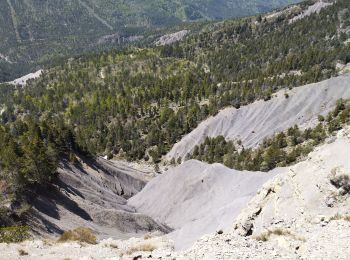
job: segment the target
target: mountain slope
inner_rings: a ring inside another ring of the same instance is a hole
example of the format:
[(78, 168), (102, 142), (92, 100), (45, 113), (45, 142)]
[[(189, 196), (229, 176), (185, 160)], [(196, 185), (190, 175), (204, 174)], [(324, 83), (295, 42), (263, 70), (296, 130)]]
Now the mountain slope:
[(222, 165), (218, 164), (209, 165), (205, 163), (194, 160), (190, 160), (175, 168), (151, 180), (142, 191), (128, 201), (128, 205), (135, 207), (137, 211), (146, 215), (150, 216), (158, 221), (167, 225), (175, 230), (168, 235), (175, 243), (176, 249), (181, 250), (188, 248), (196, 240), (205, 234), (212, 233), (220, 229), (228, 229), (232, 224), (232, 220), (238, 215), (240, 211), (256, 193), (266, 181), (282, 172), (278, 170), (269, 173), (255, 172), (242, 172), (230, 169)]
[(211, 235), (202, 239), (187, 252), (173, 256), (181, 259), (220, 259), (224, 256), (234, 259), (263, 259), (267, 257), (271, 259), (346, 259), (350, 253), (347, 245), (350, 243), (349, 218), (349, 203), (350, 197), (349, 190), (350, 164), (348, 158), (350, 151), (350, 130), (347, 128), (339, 132), (332, 142), (319, 147), (309, 156), (308, 160), (289, 168), (287, 174), (278, 176), (267, 182), (264, 186), (243, 211), (232, 226), (231, 232), (221, 235)]
[[(349, 17), (346, 10), (348, 1), (342, 0), (324, 9), (318, 14), (313, 14), (293, 23), (289, 22), (300, 10), (293, 14), (281, 14), (279, 18), (269, 19), (253, 17), (220, 23), (211, 24), (198, 34), (190, 36), (182, 42), (167, 46), (144, 49), (131, 49), (120, 51), (109, 51), (73, 59), (49, 70), (39, 78), (27, 84), (26, 88), (1, 87), (0, 100), (3, 104), (1, 119), (4, 124), (9, 124), (28, 112), (39, 120), (45, 117), (47, 111), (60, 116), (54, 119), (68, 126), (74, 134), (79, 145), (93, 153), (122, 155), (130, 160), (140, 159), (151, 160), (157, 163), (181, 138), (209, 116), (228, 106), (239, 106), (251, 103), (259, 99), (269, 99), (273, 93), (282, 88), (291, 88), (309, 83), (317, 82), (337, 75), (339, 71), (338, 66), (349, 62), (349, 52), (350, 46), (346, 41), (348, 34), (337, 33), (346, 28)], [(305, 44), (310, 37), (315, 40), (313, 45)]]
[(302, 128), (314, 127), (318, 122), (318, 114), (327, 115), (336, 105), (336, 101), (341, 98), (347, 99), (350, 98), (350, 74), (336, 77), (321, 82), (299, 87), (292, 90), (283, 90), (278, 92), (271, 100), (265, 101), (261, 100), (238, 109), (234, 108), (227, 108), (203, 122), (195, 129), (178, 143), (174, 145), (171, 151), (166, 156), (169, 161), (172, 158), (185, 158), (187, 154), (192, 152), (195, 146), (201, 144), (207, 136), (212, 137), (223, 136), (229, 140), (241, 140), (244, 147), (248, 148), (254, 147), (262, 142), (265, 138), (273, 136), (274, 134), (285, 130), (296, 125)]
[(29, 194), (29, 202), (32, 207), (26, 216), (28, 225), (30, 225), (36, 235), (40, 235), (44, 237), (55, 237), (67, 230), (73, 229), (77, 227), (84, 227), (91, 228), (100, 239), (112, 237), (120, 239), (141, 236), (149, 232), (155, 232), (166, 233), (171, 230), (163, 225), (156, 222), (148, 216), (141, 214), (135, 212), (134, 208), (127, 205), (127, 199), (136, 194), (146, 185), (149, 173), (133, 169), (129, 165), (119, 162), (112, 163), (102, 159), (96, 161), (85, 158), (81, 158), (74, 164), (63, 160), (59, 169), (59, 178), (51, 185), (45, 189), (38, 190)]
[[(44, 259), (48, 256), (59, 258), (72, 257), (76, 259), (91, 257), (95, 259), (104, 259), (114, 257), (125, 259), (143, 258), (148, 259), (203, 259), (207, 260), (218, 259), (267, 259), (346, 259), (350, 253), (349, 249), (350, 237), (349, 225), (350, 199), (349, 186), (350, 166), (348, 158), (350, 151), (350, 129), (346, 128), (338, 133), (333, 140), (319, 147), (309, 156), (308, 160), (291, 167), (285, 168), (285, 172), (268, 181), (258, 192), (251, 201), (241, 212), (236, 221), (231, 218), (231, 228), (222, 232), (213, 233), (202, 237), (188, 250), (180, 252), (175, 252), (171, 241), (165, 237), (145, 239), (131, 239), (127, 241), (106, 239), (95, 245), (85, 245), (84, 247), (74, 242), (64, 244), (50, 243), (44, 243), (40, 241), (27, 241), (20, 244), (0, 244), (0, 248), (5, 258), (12, 259), (18, 257), (18, 250), (21, 249), (34, 259)], [(146, 250), (152, 248), (152, 252)]]
[[(8, 205), (21, 205), (26, 210), (27, 193), (36, 185), (43, 189), (57, 177), (58, 162), (63, 158), (73, 158), (78, 153), (134, 161), (147, 161), (157, 166), (176, 143), (198, 126), (205, 119), (216, 114), (220, 109), (233, 105), (237, 107), (262, 99), (269, 100), (276, 91), (323, 80), (337, 75), (349, 60), (349, 46), (347, 42), (349, 19), (349, 1), (339, 0), (333, 4), (292, 23), (292, 18), (308, 9), (310, 3), (301, 5), (291, 12), (289, 8), (276, 13), (224, 22), (208, 23), (201, 32), (187, 37), (184, 41), (166, 46), (109, 51), (76, 57), (43, 72), (39, 78), (28, 81), (25, 87), (8, 84), (0, 84), (0, 167), (1, 197), (12, 198), (5, 206), (2, 202), (0, 208), (8, 209)], [(288, 164), (295, 162), (300, 151), (293, 156), (285, 156), (280, 149), (268, 149), (268, 154), (261, 151), (254, 169), (267, 170), (277, 166), (281, 157), (288, 160)], [(217, 162), (223, 162), (224, 150), (215, 145)], [(308, 154), (312, 147), (308, 147), (303, 153)], [(320, 142), (319, 136), (315, 134), (315, 141)], [(314, 44), (305, 44), (311, 38)], [(343, 84), (341, 93), (347, 93)], [(241, 170), (232, 163), (227, 165)], [(275, 111), (271, 106), (264, 109)], [(313, 141), (308, 138), (298, 140)], [(302, 98), (307, 103), (308, 99)]]
[[(233, 17), (248, 15), (265, 12), (297, 1), (295, 0), (277, 0), (271, 1), (252, 0), (243, 2), (235, 0), (220, 0), (220, 2), (204, 0), (190, 1), (185, 0), (179, 1), (171, 1), (157, 0), (147, 1), (135, 0), (131, 1), (115, 0), (64, 0), (60, 1), (48, 0), (43, 1), (37, 0), (18, 1), (10, 0), (5, 0), (0, 2), (0, 35), (1, 41), (0, 46), (0, 81), (8, 80), (11, 74), (16, 74), (16, 70), (11, 73), (10, 69), (22, 66), (24, 70), (66, 55), (76, 54), (89, 50), (97, 50), (107, 46), (121, 45), (141, 38), (145, 31), (156, 28), (179, 24), (185, 21), (203, 20)], [(7, 61), (17, 62), (19, 64), (13, 65)], [(7, 56), (7, 60), (1, 58)]]

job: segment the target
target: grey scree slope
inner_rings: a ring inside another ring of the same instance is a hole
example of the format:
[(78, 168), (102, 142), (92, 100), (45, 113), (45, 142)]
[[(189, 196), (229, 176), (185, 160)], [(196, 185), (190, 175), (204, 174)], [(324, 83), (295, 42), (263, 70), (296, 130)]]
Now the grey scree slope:
[(109, 237), (121, 239), (140, 236), (149, 232), (166, 233), (171, 230), (156, 222), (151, 218), (142, 214), (137, 213), (133, 208), (127, 205), (127, 199), (140, 191), (146, 184), (146, 173), (136, 170), (121, 162), (112, 162), (101, 159), (95, 161), (84, 159), (80, 165), (62, 164), (59, 170), (59, 179), (53, 186), (39, 194), (34, 195), (31, 202), (33, 206), (32, 214), (29, 219), (30, 225), (36, 232), (45, 236), (55, 236), (63, 231), (73, 229), (79, 227), (86, 227), (90, 228), (97, 234), (100, 239)]
[[(292, 126), (297, 125), (302, 128), (314, 126), (317, 122), (317, 116), (321, 114), (325, 115), (334, 108), (337, 100), (341, 98), (350, 98), (350, 74), (347, 74), (329, 79), (321, 82), (307, 85), (289, 90), (282, 90), (275, 94), (271, 100), (265, 102), (260, 100), (239, 109), (231, 108), (224, 109), (215, 116), (210, 118), (203, 122), (194, 130), (175, 145), (172, 149), (166, 156), (167, 159), (185, 157), (187, 153), (192, 152), (194, 147), (202, 143), (207, 136), (214, 137), (221, 135), (228, 139), (241, 139), (244, 146), (249, 147), (253, 147), (260, 143), (265, 138), (271, 136), (277, 132), (283, 131)], [(288, 93), (289, 98), (285, 97), (284, 93)]]
[(137, 211), (153, 218), (157, 221), (165, 224), (174, 229), (174, 232), (170, 233), (169, 237), (174, 240), (176, 249), (185, 249), (190, 246), (197, 239), (206, 234), (215, 232), (220, 229), (229, 229), (240, 211), (256, 193), (257, 190), (269, 179), (275, 176), (282, 169), (277, 169), (269, 173), (253, 172), (242, 172), (230, 169), (220, 164), (215, 164), (211, 165), (194, 160), (190, 160), (177, 167), (170, 170), (164, 174), (155, 178), (147, 184), (143, 190), (128, 201), (128, 205), (135, 207)]

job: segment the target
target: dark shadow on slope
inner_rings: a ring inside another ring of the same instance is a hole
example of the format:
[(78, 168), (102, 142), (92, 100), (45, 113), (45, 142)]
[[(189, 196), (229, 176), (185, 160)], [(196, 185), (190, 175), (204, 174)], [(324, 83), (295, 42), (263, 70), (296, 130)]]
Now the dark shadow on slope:
[(83, 199), (85, 199), (85, 196), (77, 189), (66, 183), (59, 179), (57, 182), (57, 184), (61, 191), (62, 189), (67, 193), (72, 194), (76, 196), (78, 196)]
[(45, 233), (52, 234), (62, 234), (64, 231), (56, 225), (53, 223), (44, 218), (38, 211), (32, 210), (30, 214), (27, 216), (26, 223), (30, 225), (32, 229), (33, 234), (41, 236), (43, 229)]
[(91, 158), (93, 157), (83, 155), (79, 155), (82, 160), (83, 160), (86, 165), (87, 163), (87, 166), (94, 170), (98, 172), (103, 171), (103, 170), (99, 165), (96, 160), (96, 158)]
[[(63, 207), (74, 214), (77, 215), (83, 219), (88, 221), (92, 221), (92, 219), (88, 213), (84, 209), (80, 208), (78, 204), (68, 197), (70, 195), (63, 194), (62, 190), (79, 192), (72, 187), (65, 183), (63, 187), (48, 186), (48, 188), (40, 190), (35, 196), (31, 196), (30, 200), (30, 204), (36, 209), (40, 212), (48, 216), (59, 220), (60, 218), (59, 214), (58, 205)], [(79, 195), (82, 196), (82, 194)]]
[[(66, 159), (61, 161), (61, 168), (65, 169), (65, 171), (75, 172), (73, 171), (75, 170), (74, 168), (78, 169), (80, 172), (86, 175), (88, 175), (88, 172), (87, 172), (79, 161), (75, 162), (73, 165)], [(75, 165), (74, 166), (74, 167), (71, 166)]]

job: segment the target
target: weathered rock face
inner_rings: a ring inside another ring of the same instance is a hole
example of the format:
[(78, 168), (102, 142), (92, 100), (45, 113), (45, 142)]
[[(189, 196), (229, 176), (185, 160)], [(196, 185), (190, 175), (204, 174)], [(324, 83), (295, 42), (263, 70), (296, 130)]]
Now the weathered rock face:
[(323, 2), (322, 0), (316, 2), (312, 5), (310, 6), (300, 14), (291, 19), (289, 22), (292, 23), (302, 19), (315, 13), (320, 13), (320, 12), (322, 9), (334, 4), (334, 3)]
[(101, 159), (94, 161), (86, 160), (81, 161), (80, 165), (62, 164), (59, 170), (59, 180), (48, 190), (34, 195), (31, 202), (33, 206), (33, 210), (32, 214), (29, 218), (29, 224), (40, 234), (45, 236), (50, 235), (56, 235), (66, 230), (74, 229), (78, 227), (86, 227), (90, 228), (101, 238), (111, 237), (116, 238), (127, 238), (141, 235), (149, 232), (168, 233), (170, 229), (156, 222), (152, 218), (136, 212), (135, 209), (127, 205), (127, 199), (140, 191), (147, 184), (147, 173), (136, 170), (121, 162), (112, 162)]
[(190, 32), (187, 30), (183, 30), (181, 31), (165, 35), (161, 37), (157, 40), (155, 44), (158, 46), (170, 45), (170, 44), (183, 40), (183, 38)]
[(333, 217), (337, 214), (342, 215), (350, 213), (350, 158), (349, 160), (350, 149), (349, 130), (344, 130), (337, 134), (339, 137), (331, 143), (322, 146), (318, 148), (311, 154), (307, 160), (289, 168), (287, 173), (276, 177), (272, 180), (268, 182), (255, 198), (251, 201), (248, 207), (240, 214), (235, 225), (242, 235), (246, 235), (250, 232), (254, 235), (258, 234), (271, 227), (279, 227), (290, 228), (302, 232), (306, 223), (319, 223)]
[(340, 131), (336, 139), (319, 147), (311, 154), (307, 160), (289, 168), (287, 172), (279, 175), (268, 181), (237, 218), (233, 229), (228, 233), (214, 235), (205, 237), (198, 241), (191, 249), (186, 252), (178, 254), (178, 259), (348, 259), (350, 252), (349, 246), (350, 242), (350, 196), (349, 192), (350, 164), (349, 156), (350, 152), (350, 129)]
[(8, 82), (9, 84), (25, 86), (27, 83), (27, 81), (40, 77), (43, 72), (43, 70), (39, 70), (34, 73), (30, 73), (26, 75), (14, 80), (10, 82)]
[[(176, 249), (184, 249), (200, 236), (215, 232), (221, 228), (226, 232), (225, 228), (232, 225), (236, 218), (234, 229), (230, 231), (232, 236), (231, 240), (237, 240), (244, 244), (247, 238), (253, 245), (258, 244), (254, 237), (258, 237), (262, 240), (278, 237), (278, 243), (283, 243), (283, 248), (306, 247), (305, 252), (314, 244), (307, 244), (306, 240), (317, 242), (317, 232), (332, 221), (343, 221), (350, 212), (350, 162), (349, 158), (350, 150), (350, 129), (340, 131), (337, 137), (329, 138), (328, 143), (319, 147), (304, 161), (293, 166), (279, 169), (269, 173), (240, 172), (228, 169), (219, 164), (209, 165), (195, 161), (189, 161), (150, 182), (142, 191), (130, 200), (129, 204), (134, 206), (141, 212), (171, 226), (175, 230), (167, 236), (174, 240)], [(339, 232), (337, 224), (333, 224), (335, 229), (331, 232)], [(201, 248), (206, 246), (202, 240)], [(201, 249), (190, 249), (194, 252)], [(346, 222), (339, 225), (346, 225)]]

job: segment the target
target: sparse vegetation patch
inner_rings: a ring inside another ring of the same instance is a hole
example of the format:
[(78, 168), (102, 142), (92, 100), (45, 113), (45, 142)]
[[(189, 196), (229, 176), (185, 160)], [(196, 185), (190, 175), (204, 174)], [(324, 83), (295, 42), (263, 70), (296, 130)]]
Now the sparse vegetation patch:
[(151, 252), (157, 249), (157, 247), (156, 246), (149, 243), (145, 243), (141, 244), (129, 247), (126, 253), (129, 255), (130, 255), (136, 252)]
[[(222, 163), (228, 167), (239, 170), (262, 171), (268, 171), (277, 167), (284, 167), (295, 163), (304, 158), (318, 145), (322, 143), (325, 139), (341, 129), (350, 122), (350, 101), (340, 99), (337, 103), (336, 108), (325, 117), (319, 116), (319, 123), (316, 127), (300, 130), (298, 126), (294, 126), (283, 132), (281, 132), (270, 138), (265, 139), (261, 145), (256, 148), (245, 149), (240, 142), (228, 141), (222, 135), (214, 138), (207, 137), (203, 143), (195, 147), (192, 153), (187, 155), (185, 159), (195, 159), (212, 163)], [(350, 193), (350, 181), (348, 175), (336, 175), (330, 181), (337, 187), (343, 189), (345, 193)], [(174, 158), (173, 163), (176, 163)]]
[(0, 230), (0, 243), (18, 243), (30, 238), (30, 228), (27, 226), (14, 226), (10, 227), (1, 227)]
[(274, 228), (276, 229), (271, 229), (266, 231), (255, 237), (256, 240), (260, 241), (265, 242), (269, 240), (271, 236), (275, 235), (276, 236), (288, 236), (296, 240), (305, 241), (305, 239), (304, 238), (297, 235), (290, 231), (291, 230), (280, 228)]
[(97, 237), (93, 234), (92, 230), (88, 228), (83, 228), (81, 227), (76, 229), (67, 231), (64, 232), (59, 239), (58, 242), (64, 242), (75, 241), (84, 242), (90, 244), (97, 244)]

